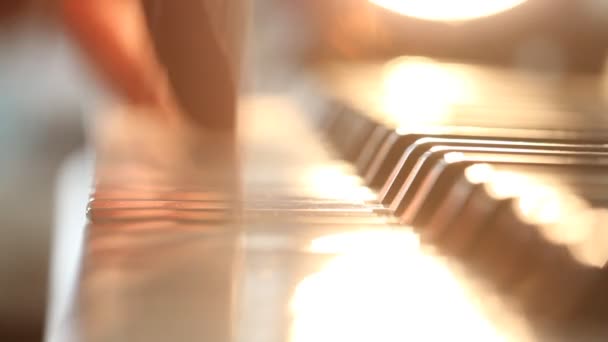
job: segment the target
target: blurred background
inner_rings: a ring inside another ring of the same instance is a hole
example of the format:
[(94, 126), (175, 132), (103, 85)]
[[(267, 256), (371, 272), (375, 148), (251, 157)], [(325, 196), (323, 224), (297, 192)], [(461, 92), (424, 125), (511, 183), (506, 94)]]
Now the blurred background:
[[(254, 0), (251, 6), (252, 23), (248, 31), (243, 61), (242, 89), (247, 92), (286, 92), (298, 85), (303, 72), (320, 64), (333, 63), (383, 63), (401, 55), (419, 55), (519, 70), (538, 70), (557, 78), (576, 72), (599, 76), (603, 75), (608, 41), (608, 2), (603, 0), (484, 0), (445, 1), (383, 0)], [(0, 12), (8, 13), (0, 23), (0, 271), (0, 341), (35, 341), (41, 339), (44, 324), (49, 256), (53, 228), (57, 178), (65, 159), (85, 146), (85, 124), (109, 97), (101, 84), (92, 76), (87, 63), (60, 24), (53, 20), (52, 7), (40, 0), (21, 6), (21, 2), (4, 1), (0, 5)], [(83, 217), (86, 203), (82, 203), (82, 211), (75, 210), (74, 215)]]
[[(9, 22), (3, 22), (0, 31), (0, 251), (0, 339), (4, 341), (41, 341), (45, 309), (50, 240), (53, 221), (55, 179), (62, 163), (68, 154), (84, 146), (82, 114), (87, 85), (71, 44), (59, 28), (42, 13), (33, 11), (28, 14), (23, 13)], [(3, 7), (13, 2), (3, 2)]]

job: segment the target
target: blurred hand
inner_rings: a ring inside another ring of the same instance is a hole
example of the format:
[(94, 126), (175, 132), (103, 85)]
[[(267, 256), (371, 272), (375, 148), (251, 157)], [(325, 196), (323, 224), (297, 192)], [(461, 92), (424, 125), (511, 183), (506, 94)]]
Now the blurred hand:
[(14, 18), (33, 8), (51, 8), (50, 13), (57, 13), (60, 20), (83, 49), (100, 75), (120, 97), (133, 104), (158, 107), (165, 113), (172, 112), (177, 109), (173, 102), (168, 81), (165, 72), (156, 59), (153, 46), (148, 31), (140, 0), (6, 0), (0, 2), (0, 19)]
[(130, 102), (139, 105), (149, 105), (159, 107), (170, 113), (176, 109), (171, 96), (169, 84), (164, 71), (155, 57), (154, 49), (148, 32), (140, 0), (61, 0), (60, 13), (66, 26), (83, 48), (101, 74), (117, 92)]

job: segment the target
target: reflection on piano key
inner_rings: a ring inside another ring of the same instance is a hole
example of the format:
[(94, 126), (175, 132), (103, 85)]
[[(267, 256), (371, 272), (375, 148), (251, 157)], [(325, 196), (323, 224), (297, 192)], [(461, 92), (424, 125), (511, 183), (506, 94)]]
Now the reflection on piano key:
[(311, 168), (306, 175), (310, 188), (315, 196), (322, 198), (336, 199), (345, 201), (362, 202), (375, 200), (376, 196), (371, 190), (364, 185), (360, 178), (352, 174), (352, 172), (345, 172), (337, 168), (329, 166), (320, 166), (315, 168)]
[[(331, 258), (319, 270), (300, 281), (296, 287), (291, 303), (292, 322), (290, 340), (295, 342), (322, 341), (402, 341), (406, 340), (425, 341), (441, 341), (453, 339), (488, 341), (529, 341), (525, 326), (515, 325), (517, 318), (511, 317), (504, 310), (491, 322), (476, 297), (480, 295), (465, 288), (466, 282), (446, 261), (421, 248), (415, 235), (409, 230), (399, 230), (385, 230), (365, 231), (325, 236), (313, 240), (310, 247), (312, 252), (331, 254)], [(509, 323), (508, 329), (499, 330), (497, 325)]]

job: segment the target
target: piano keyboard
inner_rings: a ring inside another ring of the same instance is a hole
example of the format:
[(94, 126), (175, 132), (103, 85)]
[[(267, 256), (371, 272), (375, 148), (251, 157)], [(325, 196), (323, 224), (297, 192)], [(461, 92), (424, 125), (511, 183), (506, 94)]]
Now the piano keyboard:
[[(608, 212), (604, 208), (608, 194), (604, 178), (608, 164), (605, 144), (583, 144), (570, 141), (540, 143), (536, 140), (501, 140), (505, 137), (479, 138), (431, 138), (423, 134), (400, 134), (397, 138), (385, 137), (384, 143), (376, 147), (374, 162), (359, 169), (367, 185), (378, 192), (377, 202), (384, 204), (379, 213), (395, 216), (400, 224), (411, 225), (422, 241), (435, 247), (438, 253), (460, 259), (515, 301), (519, 301), (526, 312), (539, 319), (572, 321), (591, 308), (604, 311), (582, 299), (591, 295), (596, 301), (605, 288), (605, 266), (608, 256), (603, 220)], [(334, 135), (336, 131), (357, 133), (357, 126), (369, 126), (374, 128), (359, 131), (364, 135), (381, 125), (353, 111), (334, 112), (325, 130), (330, 141), (348, 158), (349, 143), (360, 138), (355, 135), (346, 141)], [(606, 317), (597, 312), (597, 319), (603, 321)], [(350, 162), (356, 162), (359, 156), (351, 157)]]
[[(508, 341), (605, 341), (608, 244), (603, 220), (608, 218), (608, 184), (603, 176), (608, 170), (608, 119), (595, 112), (589, 114), (559, 100), (562, 89), (548, 89), (545, 83), (521, 76), (526, 90), (517, 112), (510, 112), (506, 103), (494, 112), (491, 99), (481, 95), (477, 103), (460, 103), (448, 93), (450, 116), (423, 117), (424, 124), (415, 123), (411, 113), (405, 113), (405, 124), (360, 98), (358, 93), (333, 92), (318, 122), (306, 117), (306, 112), (285, 99), (258, 97), (244, 101), (238, 143), (228, 137), (191, 135), (141, 123), (117, 123), (145, 131), (132, 138), (119, 134), (120, 144), (109, 144), (100, 150), (95, 187), (88, 210), (90, 220), (78, 296), (70, 323), (79, 339), (89, 341), (318, 341), (432, 341), (459, 340)], [(463, 68), (462, 76), (479, 75), (482, 83), (517, 92), (500, 82), (501, 72)], [(531, 102), (530, 98), (550, 98), (542, 106)], [(436, 65), (451, 72), (460, 70), (455, 65)], [(437, 103), (443, 103), (441, 89), (434, 89)], [(473, 110), (464, 119), (457, 114), (466, 108)], [(396, 82), (405, 89), (415, 93), (415, 88)], [(536, 115), (527, 126), (527, 115)]]

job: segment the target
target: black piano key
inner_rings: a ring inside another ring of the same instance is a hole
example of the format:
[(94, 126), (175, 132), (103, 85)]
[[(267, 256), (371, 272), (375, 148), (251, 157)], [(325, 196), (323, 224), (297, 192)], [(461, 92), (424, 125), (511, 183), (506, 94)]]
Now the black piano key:
[(347, 140), (342, 148), (342, 152), (344, 159), (352, 163), (356, 161), (361, 151), (366, 143), (367, 143), (379, 124), (369, 119), (362, 117), (354, 131)]
[(392, 132), (391, 128), (387, 127), (383, 125), (378, 125), (373, 131), (363, 146), (361, 150), (356, 159), (355, 166), (360, 175), (364, 175), (367, 169), (369, 168), (375, 157), (378, 153), (386, 140), (388, 139)]
[(356, 113), (346, 113), (345, 121), (341, 129), (336, 131), (335, 135), (330, 137), (330, 140), (342, 159), (353, 162), (358, 155), (362, 147), (367, 141), (378, 123), (367, 117)]
[(578, 144), (559, 142), (541, 142), (531, 139), (527, 141), (517, 141), (499, 140), (499, 138), (476, 138), (472, 137), (464, 138), (453, 138), (447, 137), (426, 137), (419, 139), (406, 149), (386, 182), (380, 191), (378, 196), (382, 204), (388, 205), (393, 201), (403, 183), (406, 179), (415, 163), (418, 158), (432, 147), (440, 145), (446, 146), (485, 147), (489, 148), (496, 147), (526, 148), (531, 149), (584, 151), (608, 151), (608, 147), (602, 145)]
[(436, 237), (434, 241), (435, 245), (445, 254), (451, 256), (462, 256), (466, 254), (470, 245), (472, 245), (479, 234), (486, 226), (486, 224), (492, 216), (506, 200), (501, 200), (497, 201), (487, 190), (483, 184), (475, 184), (469, 196), (465, 202), (462, 208), (453, 219), (449, 222), (447, 226), (442, 227), (442, 234)]
[(350, 108), (343, 106), (339, 106), (334, 113), (331, 114), (328, 120), (325, 124), (328, 125), (324, 129), (324, 135), (330, 142), (333, 137), (338, 136), (344, 130), (344, 126), (348, 125), (350, 117), (348, 114)]
[(515, 296), (529, 315), (542, 320), (557, 321), (570, 317), (577, 309), (579, 303), (592, 291), (594, 286), (601, 278), (601, 272), (572, 260), (565, 249), (561, 248), (538, 264), (535, 272), (518, 287)]
[[(473, 225), (463, 226), (462, 219), (459, 219), (459, 215), (474, 215), (477, 210), (479, 214), (477, 218), (490, 215), (482, 208), (497, 207), (492, 204), (501, 199), (488, 190), (489, 185), (485, 183), (476, 183), (465, 176), (461, 178), (450, 194), (443, 199), (435, 216), (425, 228), (421, 231), (421, 235), (424, 240), (431, 241), (443, 247), (460, 250), (465, 247), (462, 243), (466, 241), (471, 244), (470, 237), (467, 241), (465, 237), (475, 236), (476, 237), (483, 236), (486, 230), (482, 231), (479, 225)], [(549, 168), (552, 174), (562, 175), (571, 178), (565, 181), (569, 186), (568, 190), (578, 194), (584, 198), (588, 198), (590, 189), (594, 191), (590, 195), (595, 196), (595, 190), (602, 189), (604, 194), (608, 189), (605, 185), (592, 185), (586, 184), (582, 187), (577, 182), (577, 175), (581, 179), (586, 179), (593, 175), (592, 171), (599, 175), (605, 173), (606, 167), (595, 167), (593, 160), (581, 159), (579, 164), (564, 165), (558, 164), (554, 165), (544, 164), (533, 165), (495, 164), (495, 168), (504, 168), (500, 170), (516, 171), (524, 175), (532, 175), (538, 177), (539, 182), (546, 177)], [(441, 209), (451, 206), (459, 210), (450, 209), (454, 214), (448, 217), (442, 217)], [(512, 206), (503, 208), (511, 215)], [(577, 171), (578, 175), (572, 174), (573, 171)], [(460, 203), (466, 197), (464, 204)], [(477, 230), (472, 233), (474, 226)], [(455, 191), (461, 191), (460, 195)], [(582, 164), (584, 161), (588, 165)]]
[(455, 164), (442, 158), (425, 174), (420, 176), (421, 180), (420, 184), (416, 192), (412, 195), (411, 200), (403, 212), (399, 217), (402, 222), (413, 225), (417, 229), (424, 229), (437, 207), (440, 200), (444, 198), (451, 188), (455, 185), (458, 178), (464, 171), (464, 169), (471, 163), (461, 163)]
[(605, 295), (608, 290), (608, 269), (604, 267), (595, 282), (584, 296), (566, 318), (568, 320), (576, 322), (582, 322), (594, 324), (599, 324), (603, 327), (608, 319), (608, 296)]
[(421, 241), (428, 243), (434, 243), (441, 238), (444, 233), (453, 226), (456, 219), (465, 209), (465, 206), (475, 190), (475, 186), (480, 183), (467, 179), (466, 171), (455, 183), (453, 187), (447, 191), (445, 198), (441, 200), (435, 213), (432, 215), (424, 229), (419, 231)]
[(338, 157), (341, 157), (341, 154), (346, 145), (348, 140), (354, 132), (355, 132), (359, 122), (363, 119), (359, 116), (350, 114), (347, 108), (347, 111), (343, 112), (340, 119), (333, 128), (328, 137), (333, 147), (338, 153)]
[(329, 101), (326, 105), (325, 110), (321, 113), (321, 117), (318, 123), (317, 127), (318, 131), (327, 136), (329, 135), (337, 121), (341, 116), (343, 112), (347, 110), (347, 106), (346, 106), (340, 101)]
[(585, 166), (593, 167), (602, 164), (601, 158), (605, 166), (607, 153), (599, 152), (583, 152), (555, 150), (518, 149), (500, 148), (478, 148), (435, 146), (419, 159), (416, 173), (410, 175), (397, 196), (391, 205), (391, 209), (406, 222), (412, 219), (418, 210), (422, 210), (421, 217), (417, 222), (426, 222), (428, 214), (438, 205), (429, 201), (424, 204), (427, 208), (418, 207), (412, 208), (411, 200), (418, 194), (418, 187), (434, 164), (440, 161), (445, 161), (445, 157), (455, 153), (461, 154), (468, 163), (482, 163), (534, 165), (558, 165), (562, 163), (573, 163), (576, 158)]
[(382, 144), (367, 169), (363, 170), (364, 180), (372, 189), (380, 188), (388, 178), (398, 161), (404, 150), (422, 136), (416, 135), (401, 135), (393, 131)]
[[(525, 219), (516, 212), (515, 201), (511, 199), (502, 201), (489, 215), (485, 215), (484, 225), (477, 224), (477, 234), (466, 234), (473, 237), (467, 249), (468, 253), (463, 255), (468, 265), (503, 292), (514, 289), (523, 304), (529, 312), (553, 320), (576, 315), (581, 306), (581, 298), (588, 295), (589, 288), (597, 288), (597, 273), (591, 273), (586, 265), (579, 265), (567, 251), (568, 245), (561, 245), (543, 238), (535, 225), (541, 225), (542, 221), (535, 222), (529, 218)], [(455, 231), (454, 236), (442, 236), (445, 240), (439, 240), (438, 248), (441, 252), (446, 253), (446, 246), (440, 242), (455, 243), (447, 237), (462, 238), (463, 231)], [(574, 285), (566, 284), (569, 271), (573, 278), (584, 277), (583, 281), (574, 281)], [(500, 203), (490, 198), (486, 198), (478, 203), (485, 204), (493, 202)], [(560, 263), (564, 263), (563, 272), (560, 272)], [(571, 229), (580, 229), (574, 225)], [(457, 224), (459, 220), (451, 220)], [(568, 265), (576, 265), (569, 269)], [(553, 280), (556, 277), (562, 281)]]
[(466, 258), (467, 264), (472, 265), (474, 270), (481, 273), (494, 285), (504, 290), (511, 287), (533, 271), (528, 264), (529, 260), (533, 259), (536, 253), (543, 253), (545, 245), (537, 230), (532, 224), (523, 221), (516, 211), (514, 200), (506, 200), (501, 203), (485, 223), (467, 249)]
[(403, 184), (401, 186), (397, 194), (389, 207), (391, 212), (393, 212), (396, 216), (400, 217), (409, 206), (413, 198), (417, 192), (424, 178), (432, 169), (436, 162), (442, 159), (445, 155), (438, 153), (432, 153), (435, 151), (428, 151), (419, 157), (416, 161)]

